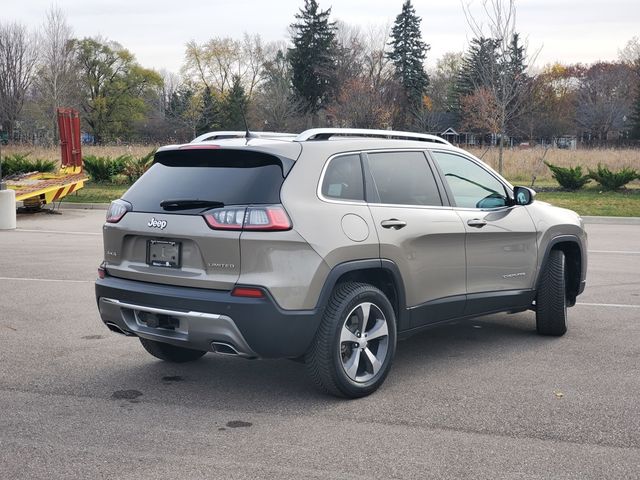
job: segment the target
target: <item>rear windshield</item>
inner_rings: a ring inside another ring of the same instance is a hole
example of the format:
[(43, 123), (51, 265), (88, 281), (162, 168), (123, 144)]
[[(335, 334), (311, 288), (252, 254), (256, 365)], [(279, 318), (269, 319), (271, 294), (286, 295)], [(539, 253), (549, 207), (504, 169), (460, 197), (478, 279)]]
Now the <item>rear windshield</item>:
[[(201, 150), (172, 150), (157, 153), (152, 166), (121, 198), (132, 204), (134, 212), (165, 212), (159, 204), (166, 200), (205, 200), (221, 202), (225, 205), (265, 204), (280, 203), (279, 193), (284, 179), (281, 159), (277, 157), (253, 151), (200, 149)], [(194, 214), (194, 210), (182, 210), (174, 213)]]

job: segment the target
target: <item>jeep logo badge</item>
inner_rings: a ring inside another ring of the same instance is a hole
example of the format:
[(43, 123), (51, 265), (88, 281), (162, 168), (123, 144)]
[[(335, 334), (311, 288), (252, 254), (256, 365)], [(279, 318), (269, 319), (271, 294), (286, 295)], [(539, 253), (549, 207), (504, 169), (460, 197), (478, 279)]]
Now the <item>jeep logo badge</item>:
[(151, 228), (157, 228), (162, 230), (163, 229), (167, 226), (167, 221), (165, 220), (156, 220), (153, 216), (147, 225), (147, 226)]

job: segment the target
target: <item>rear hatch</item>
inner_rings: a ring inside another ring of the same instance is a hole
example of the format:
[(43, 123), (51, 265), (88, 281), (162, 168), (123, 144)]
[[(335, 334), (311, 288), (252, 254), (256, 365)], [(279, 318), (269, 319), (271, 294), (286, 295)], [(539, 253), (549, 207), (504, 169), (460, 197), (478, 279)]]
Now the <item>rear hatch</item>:
[(253, 150), (198, 147), (158, 151), (152, 166), (110, 209), (104, 231), (105, 267), (109, 275), (148, 282), (213, 289), (230, 290), (238, 280), (241, 260), (240, 249), (240, 236), (243, 229), (287, 229), (288, 218), (280, 205), (280, 189), (293, 160)]

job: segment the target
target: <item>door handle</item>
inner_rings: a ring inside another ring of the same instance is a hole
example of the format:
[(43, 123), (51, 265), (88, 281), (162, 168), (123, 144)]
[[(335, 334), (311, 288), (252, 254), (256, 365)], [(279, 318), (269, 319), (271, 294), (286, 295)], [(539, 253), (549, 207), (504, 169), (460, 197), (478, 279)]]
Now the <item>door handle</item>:
[(383, 220), (380, 225), (384, 228), (398, 230), (406, 226), (407, 224), (406, 222), (401, 220), (395, 219), (391, 218), (393, 219)]
[(482, 219), (479, 219), (475, 218), (477, 219), (471, 219), (467, 221), (467, 224), (472, 227), (480, 228), (484, 227), (487, 223), (488, 222)]

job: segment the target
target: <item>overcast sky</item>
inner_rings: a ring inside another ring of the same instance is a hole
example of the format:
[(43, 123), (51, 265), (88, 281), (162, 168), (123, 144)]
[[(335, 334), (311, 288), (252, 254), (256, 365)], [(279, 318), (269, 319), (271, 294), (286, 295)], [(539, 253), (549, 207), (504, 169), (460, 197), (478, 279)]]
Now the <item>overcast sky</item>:
[[(230, 2), (185, 0), (59, 0), (55, 3), (63, 10), (77, 37), (99, 35), (118, 42), (131, 51), (143, 66), (177, 72), (182, 64), (185, 43), (190, 40), (202, 42), (215, 36), (241, 38), (243, 32), (261, 35), (265, 41), (288, 40), (288, 27), (294, 15), (303, 4), (304, 0), (234, 0)], [(598, 60), (615, 60), (619, 51), (634, 36), (640, 36), (640, 0), (517, 0), (517, 28), (528, 41), (530, 51), (541, 49), (536, 62), (539, 66), (556, 61), (567, 63), (591, 63)], [(423, 39), (432, 46), (427, 58), (428, 67), (435, 65), (435, 61), (446, 51), (462, 51), (471, 36), (459, 0), (412, 0), (417, 13), (422, 19)], [(332, 7), (332, 18), (364, 27), (392, 22), (401, 10), (403, 0), (319, 0), (320, 8)], [(0, 21), (18, 21), (37, 28), (42, 22), (52, 0), (1, 0)], [(464, 0), (478, 5), (482, 0)]]

